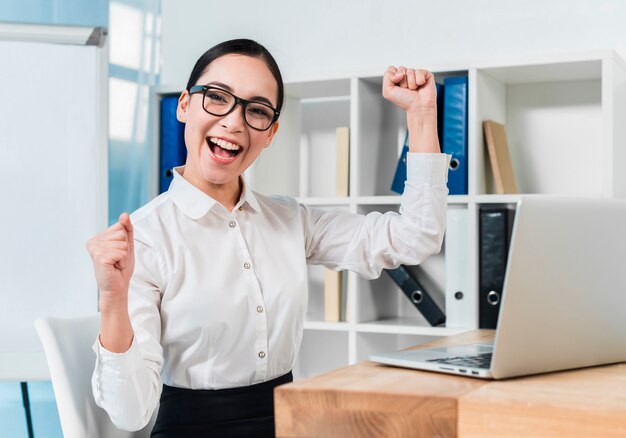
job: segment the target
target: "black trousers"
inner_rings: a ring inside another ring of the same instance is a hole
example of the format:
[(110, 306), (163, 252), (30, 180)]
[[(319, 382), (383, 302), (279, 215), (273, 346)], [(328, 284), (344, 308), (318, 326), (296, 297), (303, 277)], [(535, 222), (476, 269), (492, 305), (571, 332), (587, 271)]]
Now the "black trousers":
[(275, 387), (293, 381), (293, 376), (291, 372), (273, 380), (246, 387), (217, 390), (194, 390), (163, 385), (158, 415), (150, 438), (191, 438), (218, 437), (223, 438), (275, 437), (273, 393)]

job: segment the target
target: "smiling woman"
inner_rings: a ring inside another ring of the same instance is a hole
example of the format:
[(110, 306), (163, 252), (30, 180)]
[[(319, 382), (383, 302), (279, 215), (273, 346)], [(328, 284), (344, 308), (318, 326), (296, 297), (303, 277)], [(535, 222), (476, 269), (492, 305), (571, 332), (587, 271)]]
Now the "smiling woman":
[[(278, 127), (278, 108), (283, 105), (279, 99), (279, 88), (282, 95), (282, 79), (274, 75), (264, 59), (235, 52), (223, 55), (211, 61), (204, 69), (193, 85), (183, 92), (179, 100), (178, 119), (186, 124), (185, 137), (188, 153), (184, 176), (187, 180), (230, 210), (239, 200), (241, 188), (240, 175), (253, 163), (264, 148), (268, 146)], [(235, 41), (229, 43), (233, 50), (244, 52), (246, 42)], [(241, 98), (233, 93), (246, 96)], [(200, 87), (196, 84), (207, 84)]]
[(185, 165), (174, 169), (174, 178), (168, 190), (131, 215), (121, 214), (120, 221), (87, 242), (100, 290), (101, 333), (93, 348), (98, 357), (93, 377), (94, 397), (120, 428), (132, 430), (143, 428), (159, 405), (152, 437), (240, 436), (274, 437), (273, 388), (293, 380), (291, 371), (302, 337), (307, 298), (307, 264), (320, 264), (335, 270), (349, 269), (369, 279), (379, 276), (383, 268), (419, 263), (441, 248), (445, 221), (447, 156), (440, 153), (437, 137), (434, 75), (424, 70), (389, 67), (384, 76), (382, 95), (406, 112), (411, 144), (408, 156), (408, 179), (402, 202), (403, 213), (361, 215), (306, 207), (290, 197), (261, 195), (248, 188), (241, 175), (270, 144), (278, 129), (284, 91), (281, 74), (271, 54), (254, 40), (229, 40), (208, 50), (196, 63), (187, 85), (178, 100), (177, 118), (185, 124), (184, 138), (188, 153)]

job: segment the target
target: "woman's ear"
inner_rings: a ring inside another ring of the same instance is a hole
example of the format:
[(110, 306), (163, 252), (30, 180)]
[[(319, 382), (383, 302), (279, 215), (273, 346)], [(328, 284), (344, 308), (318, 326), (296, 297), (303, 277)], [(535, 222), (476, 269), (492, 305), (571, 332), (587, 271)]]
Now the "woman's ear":
[(181, 94), (178, 101), (177, 111), (176, 113), (178, 121), (182, 123), (187, 123), (187, 114), (189, 106), (190, 95), (188, 91), (184, 90)]
[(279, 127), (279, 123), (280, 122), (276, 121), (269, 130), (268, 138), (267, 139), (265, 144), (265, 148), (269, 147), (270, 144)]

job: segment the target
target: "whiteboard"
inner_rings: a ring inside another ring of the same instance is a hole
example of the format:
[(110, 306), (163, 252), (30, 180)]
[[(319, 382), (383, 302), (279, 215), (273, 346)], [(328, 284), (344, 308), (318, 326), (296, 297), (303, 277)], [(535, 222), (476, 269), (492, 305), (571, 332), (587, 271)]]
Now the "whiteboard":
[(49, 378), (45, 357), (32, 322), (39, 316), (71, 317), (92, 314), (97, 311), (97, 289), (89, 256), (85, 245), (88, 238), (106, 227), (108, 202), (107, 151), (107, 51), (101, 40), (94, 45), (75, 36), (82, 31), (90, 32), (88, 28), (23, 25), (4, 25), (0, 23), (0, 177), (0, 380), (28, 381)]

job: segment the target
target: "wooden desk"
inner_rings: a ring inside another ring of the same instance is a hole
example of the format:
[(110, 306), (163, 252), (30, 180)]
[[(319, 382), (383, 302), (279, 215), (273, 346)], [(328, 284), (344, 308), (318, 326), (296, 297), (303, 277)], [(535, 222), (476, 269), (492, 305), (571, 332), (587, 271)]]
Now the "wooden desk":
[[(626, 437), (626, 363), (498, 381), (489, 381), (451, 375), (390, 367), (369, 362), (363, 362), (321, 375), (279, 387), (275, 392), (276, 433), (277, 437), (386, 437), (463, 437), (520, 436), (544, 437), (551, 436), (574, 437)], [(429, 343), (428, 347), (469, 343), (493, 338), (493, 331), (482, 330), (470, 332)]]

